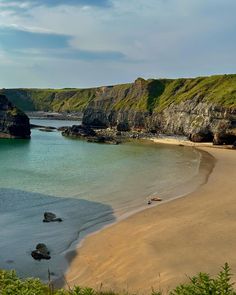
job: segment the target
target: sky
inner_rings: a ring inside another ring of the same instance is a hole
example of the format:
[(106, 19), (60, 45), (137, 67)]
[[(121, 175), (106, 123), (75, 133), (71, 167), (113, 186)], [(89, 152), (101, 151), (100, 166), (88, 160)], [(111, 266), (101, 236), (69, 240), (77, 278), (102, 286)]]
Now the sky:
[(149, 78), (170, 78), (203, 76), (217, 74), (236, 73), (236, 0), (63, 0), (0, 0), (0, 88), (36, 87), (41, 88), (87, 87), (132, 82), (138, 77)]

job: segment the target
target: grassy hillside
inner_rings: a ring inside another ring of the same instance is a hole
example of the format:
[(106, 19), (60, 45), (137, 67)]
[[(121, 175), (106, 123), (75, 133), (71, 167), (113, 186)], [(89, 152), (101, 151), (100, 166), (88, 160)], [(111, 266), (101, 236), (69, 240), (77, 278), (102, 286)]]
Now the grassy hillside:
[(158, 110), (164, 109), (164, 108), (172, 103), (176, 103), (197, 97), (201, 101), (211, 102), (221, 106), (228, 107), (236, 107), (236, 75), (218, 75), (220, 76), (202, 77), (191, 79), (178, 79), (174, 80), (170, 83), (168, 85), (156, 104), (155, 107)]
[(12, 102), (24, 111), (38, 110), (63, 112), (64, 111), (83, 111), (90, 103), (100, 105), (103, 109), (126, 110), (133, 110), (153, 112), (160, 112), (174, 102), (176, 105), (182, 101), (189, 100), (196, 98), (200, 101), (212, 103), (229, 108), (236, 108), (236, 75), (220, 75), (216, 76), (192, 78), (170, 79), (153, 79), (145, 80), (139, 77), (134, 83), (86, 89), (5, 89), (1, 90)]
[(86, 89), (31, 89), (3, 89), (2, 92), (16, 105), (20, 108), (25, 111), (56, 111), (60, 112), (65, 111), (79, 111), (83, 109), (91, 99), (94, 94), (94, 90)]

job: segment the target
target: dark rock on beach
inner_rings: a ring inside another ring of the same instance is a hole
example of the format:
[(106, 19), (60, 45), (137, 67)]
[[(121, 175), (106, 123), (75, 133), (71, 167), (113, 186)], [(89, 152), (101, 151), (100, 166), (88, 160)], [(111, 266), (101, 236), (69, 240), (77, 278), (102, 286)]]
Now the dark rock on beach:
[(215, 145), (234, 145), (234, 144), (236, 141), (236, 132), (235, 130), (235, 134), (228, 133), (223, 130), (221, 132), (217, 132), (214, 136), (213, 143)]
[(206, 130), (207, 131), (203, 132), (193, 133), (189, 135), (189, 140), (191, 140), (193, 142), (212, 142), (213, 138), (213, 134), (210, 132)]
[(44, 259), (49, 260), (51, 258), (50, 253), (50, 252), (45, 244), (41, 243), (37, 244), (36, 248), (37, 249), (31, 252), (31, 256), (36, 260), (39, 260)]
[(26, 139), (30, 138), (30, 134), (31, 134), (30, 128), (29, 119), (26, 114), (17, 108), (10, 102), (8, 100), (6, 96), (1, 94), (0, 95), (0, 138), (11, 138)]

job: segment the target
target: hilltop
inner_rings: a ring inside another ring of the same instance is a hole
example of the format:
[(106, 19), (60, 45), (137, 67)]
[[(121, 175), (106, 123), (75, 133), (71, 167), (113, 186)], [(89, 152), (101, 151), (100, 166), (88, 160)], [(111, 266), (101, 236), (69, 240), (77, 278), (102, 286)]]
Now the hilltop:
[(138, 111), (152, 111), (157, 112), (164, 109), (173, 103), (178, 104), (183, 101), (190, 100), (197, 96), (199, 100), (210, 103), (229, 108), (236, 108), (236, 74), (230, 75), (219, 75), (206, 77), (171, 79), (146, 79), (139, 78), (133, 83), (122, 84), (118, 85), (83, 89), (70, 88), (60, 89), (29, 89), (25, 88), (13, 89), (3, 89), (2, 92), (6, 94), (13, 103), (24, 111), (54, 111), (61, 112), (84, 111), (91, 101), (96, 101), (102, 97), (107, 98), (112, 96), (112, 107), (117, 110), (130, 109)]

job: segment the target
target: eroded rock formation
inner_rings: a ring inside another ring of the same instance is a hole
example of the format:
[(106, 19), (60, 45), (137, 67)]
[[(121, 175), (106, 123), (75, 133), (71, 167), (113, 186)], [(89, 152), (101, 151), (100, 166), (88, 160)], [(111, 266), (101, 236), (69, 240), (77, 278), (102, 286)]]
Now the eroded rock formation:
[(5, 95), (0, 95), (0, 138), (30, 138), (30, 129), (29, 118), (21, 111), (17, 108), (10, 102), (8, 100)]

